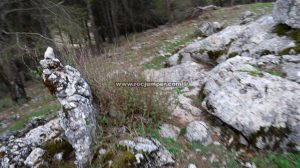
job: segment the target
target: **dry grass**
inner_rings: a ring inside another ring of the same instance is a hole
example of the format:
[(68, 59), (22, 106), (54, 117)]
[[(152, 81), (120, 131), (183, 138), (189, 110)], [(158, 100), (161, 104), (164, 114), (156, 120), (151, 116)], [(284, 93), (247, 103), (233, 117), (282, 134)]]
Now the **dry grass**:
[(143, 69), (139, 66), (127, 61), (120, 60), (116, 61), (109, 58), (98, 57), (82, 56), (84, 60), (79, 64), (77, 66), (83, 74), (85, 78), (91, 86), (94, 98), (94, 102), (99, 110), (99, 121), (101, 126), (107, 131), (111, 128), (125, 126), (130, 131), (134, 132), (135, 127), (138, 125), (147, 125), (156, 124), (163, 120), (167, 111), (167, 107), (166, 103), (168, 98), (167, 94), (158, 88), (150, 87), (145, 88), (141, 87), (120, 87), (116, 86), (116, 82), (144, 82), (145, 80), (142, 73)]

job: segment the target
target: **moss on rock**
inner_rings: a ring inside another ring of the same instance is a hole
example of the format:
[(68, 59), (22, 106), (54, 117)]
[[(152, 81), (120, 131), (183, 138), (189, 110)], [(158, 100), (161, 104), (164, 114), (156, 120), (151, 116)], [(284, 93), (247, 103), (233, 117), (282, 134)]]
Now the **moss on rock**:
[(220, 57), (225, 53), (227, 52), (223, 50), (218, 50), (216, 51), (208, 51), (207, 53), (209, 58), (213, 60), (216, 60)]
[(278, 52), (279, 55), (288, 55), (293, 50), (295, 55), (300, 53), (300, 29), (295, 29), (284, 24), (279, 24), (274, 28), (272, 32), (278, 35), (279, 36), (286, 36), (294, 40), (297, 46), (284, 49), (283, 50)]

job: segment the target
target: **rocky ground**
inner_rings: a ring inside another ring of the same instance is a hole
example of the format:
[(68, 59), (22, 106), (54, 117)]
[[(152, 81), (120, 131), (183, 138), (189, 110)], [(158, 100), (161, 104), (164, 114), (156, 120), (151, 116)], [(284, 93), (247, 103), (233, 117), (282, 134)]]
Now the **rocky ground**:
[[(130, 48), (128, 60), (123, 60), (134, 62), (145, 68), (143, 73), (147, 81), (163, 82), (189, 82), (188, 86), (165, 90), (169, 95), (167, 119), (159, 123), (155, 127), (147, 126), (144, 133), (129, 134), (124, 127), (115, 129), (119, 138), (103, 137), (108, 143), (103, 145), (95, 152), (89, 140), (98, 139), (93, 134), (95, 124), (93, 119), (88, 121), (93, 114), (91, 104), (90, 90), (78, 72), (71, 67), (62, 65), (52, 56), (46, 56), (43, 64), (45, 81), (50, 82), (56, 90), (56, 95), (63, 106), (60, 118), (48, 121), (44, 118), (37, 118), (31, 121), (28, 126), (14, 134), (2, 136), (0, 152), (0, 165), (5, 168), (12, 164), (16, 167), (66, 166), (74, 167), (75, 154), (77, 167), (84, 167), (90, 159), (94, 167), (200, 167), (299, 167), (300, 133), (300, 49), (299, 13), (300, 9), (298, 1), (289, 1), (279, 0), (271, 13), (272, 4), (260, 4), (223, 9), (219, 9), (200, 16), (199, 21), (189, 21), (173, 28), (162, 27), (145, 33), (132, 45), (120, 47), (114, 54), (120, 54), (126, 49)], [(144, 34), (149, 34), (157, 39), (166, 38), (164, 43), (154, 43), (141, 40), (150, 38)], [(83, 158), (84, 154), (96, 152), (96, 158)], [(235, 14), (240, 13), (238, 18), (225, 15)], [(193, 33), (189, 31), (194, 23), (198, 23), (196, 27), (192, 27)], [(174, 35), (185, 30), (187, 34)], [(71, 80), (64, 80), (67, 75)], [(155, 50), (157, 56), (152, 56)], [(81, 101), (87, 102), (82, 106)], [(224, 18), (226, 22), (220, 23)], [(81, 165), (83, 159), (85, 163)]]

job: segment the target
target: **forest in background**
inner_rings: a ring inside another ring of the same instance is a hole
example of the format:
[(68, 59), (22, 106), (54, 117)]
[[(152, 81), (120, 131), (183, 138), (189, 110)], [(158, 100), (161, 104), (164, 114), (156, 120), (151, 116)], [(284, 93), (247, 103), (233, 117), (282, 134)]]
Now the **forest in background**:
[(149, 1), (139, 0), (65, 0), (61, 1), (57, 0), (2, 0), (0, 3), (0, 32), (0, 45), (1, 49), (0, 54), (0, 94), (4, 95), (10, 93), (11, 97), (14, 102), (19, 102), (27, 99), (24, 82), (32, 79), (39, 74), (37, 63), (45, 49), (46, 46), (52, 46), (63, 55), (68, 55), (71, 60), (77, 60), (83, 52), (87, 55), (92, 56), (97, 56), (104, 52), (106, 44), (117, 44), (119, 37), (132, 33), (139, 32), (156, 27), (163, 24), (171, 24), (195, 17), (200, 14), (195, 9), (199, 6), (215, 5), (220, 7), (259, 2), (269, 2), (273, 0), (165, 0), (153, 0)]

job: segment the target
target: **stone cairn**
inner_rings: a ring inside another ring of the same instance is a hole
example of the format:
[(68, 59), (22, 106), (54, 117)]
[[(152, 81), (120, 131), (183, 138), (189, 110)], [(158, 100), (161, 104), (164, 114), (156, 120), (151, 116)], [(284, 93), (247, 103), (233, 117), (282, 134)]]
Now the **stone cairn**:
[(97, 139), (97, 124), (95, 116), (95, 110), (92, 104), (92, 94), (90, 88), (88, 84), (81, 76), (78, 70), (68, 65), (64, 66), (61, 63), (55, 56), (52, 48), (48, 47), (45, 53), (44, 59), (39, 62), (43, 69), (42, 77), (45, 84), (48, 88), (51, 93), (55, 95), (61, 104), (63, 109), (60, 114), (61, 123), (60, 123), (64, 130), (68, 141), (72, 146), (76, 153), (76, 166), (79, 168), (87, 167), (91, 163), (94, 153), (93, 147), (95, 147)]

